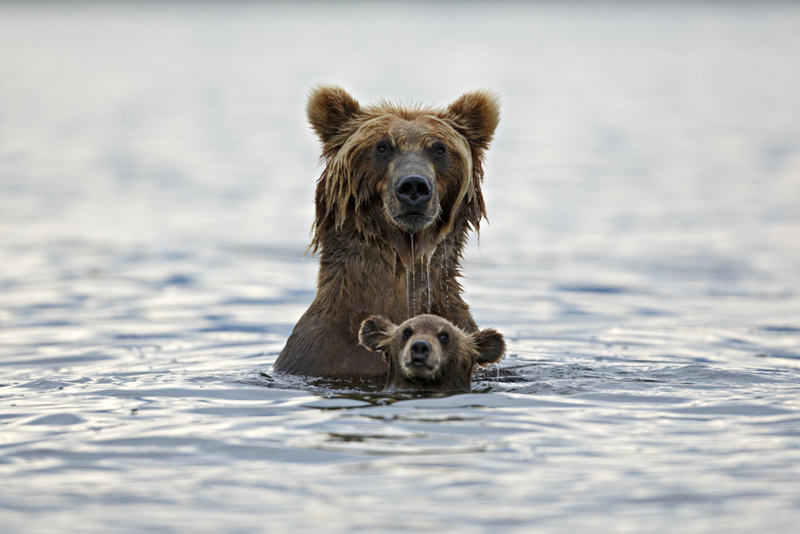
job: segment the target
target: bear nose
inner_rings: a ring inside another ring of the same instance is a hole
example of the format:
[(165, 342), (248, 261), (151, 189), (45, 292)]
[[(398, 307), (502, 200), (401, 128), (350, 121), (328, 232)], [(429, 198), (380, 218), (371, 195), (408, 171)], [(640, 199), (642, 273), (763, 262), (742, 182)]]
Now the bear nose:
[(430, 200), (432, 196), (432, 186), (430, 180), (423, 175), (408, 174), (400, 177), (395, 186), (395, 192), (398, 199), (402, 202), (411, 207), (415, 207)]
[(411, 358), (412, 363), (418, 362), (424, 363), (427, 357), (431, 351), (431, 347), (429, 343), (425, 341), (418, 340), (413, 343), (410, 348), (410, 352)]

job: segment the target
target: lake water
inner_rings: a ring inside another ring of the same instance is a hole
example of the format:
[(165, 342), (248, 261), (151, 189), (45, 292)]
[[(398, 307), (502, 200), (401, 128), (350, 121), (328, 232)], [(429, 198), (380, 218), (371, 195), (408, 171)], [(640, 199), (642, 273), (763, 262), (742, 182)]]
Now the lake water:
[[(49, 3), (0, 3), (0, 532), (794, 532), (800, 519), (800, 10), (799, 4), (589, 3), (461, 4)], [(468, 248), (465, 293), (479, 324), (496, 327), (507, 336), (509, 355), (475, 382), (473, 393), (439, 397), (385, 396), (374, 388), (274, 377), (270, 367), (315, 291), (316, 260), (303, 257), (312, 220), (318, 146), (303, 116), (308, 88), (320, 82), (341, 84), (364, 103), (382, 98), (445, 105), (466, 90), (487, 86), (502, 95), (503, 118), (488, 158), (485, 188), (490, 222)]]

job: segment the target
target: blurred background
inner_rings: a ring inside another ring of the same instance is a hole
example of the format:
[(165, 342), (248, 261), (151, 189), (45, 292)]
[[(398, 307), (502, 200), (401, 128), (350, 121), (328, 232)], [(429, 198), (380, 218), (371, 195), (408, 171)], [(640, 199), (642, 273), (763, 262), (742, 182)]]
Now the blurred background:
[(0, 105), (0, 211), (4, 245), (37, 245), (70, 239), (96, 243), (197, 248), (215, 243), (268, 243), (295, 248), (308, 241), (319, 147), (304, 117), (304, 102), (310, 86), (337, 82), (366, 104), (380, 98), (445, 105), (466, 90), (487, 87), (501, 94), (504, 115), (488, 162), (486, 189), (491, 224), (481, 244), (512, 259), (580, 250), (587, 254), (623, 254), (627, 259), (712, 254), (733, 260), (779, 262), (798, 259), (797, 217), (800, 123), (800, 49), (797, 45), (798, 9), (795, 3), (665, 3), (591, 2), (475, 3), (15, 2), (1, 4)]
[[(509, 529), (639, 531), (645, 517), (650, 531), (779, 531), (798, 520), (797, 474), (800, 326), (800, 5), (793, 2), (86, 2), (0, 2), (0, 361), (2, 509), (10, 531), (74, 528), (166, 531), (177, 522), (194, 531), (257, 531), (265, 508), (273, 524), (298, 532), (325, 523), (333, 529), (460, 529), (465, 532), (503, 525)], [(303, 258), (311, 229), (319, 147), (303, 112), (311, 86), (337, 83), (366, 105), (379, 99), (444, 106), (469, 89), (488, 88), (501, 95), (502, 119), (488, 156), (484, 189), (490, 221), (465, 257), (466, 296), (480, 325), (498, 327), (510, 342), (505, 366), (523, 369), (519, 383), (483, 383), (471, 399), (378, 407), (372, 398), (272, 378), (270, 366), (314, 294), (316, 259)], [(414, 518), (430, 498), (443, 506)], [(371, 492), (362, 475), (386, 491)]]

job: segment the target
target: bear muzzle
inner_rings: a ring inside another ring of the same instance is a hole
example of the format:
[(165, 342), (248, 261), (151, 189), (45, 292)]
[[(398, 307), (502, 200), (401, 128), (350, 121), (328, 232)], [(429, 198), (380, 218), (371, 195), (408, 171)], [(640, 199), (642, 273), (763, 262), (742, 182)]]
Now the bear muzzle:
[(440, 209), (435, 172), (432, 164), (421, 151), (400, 152), (389, 168), (389, 184), (384, 199), (386, 210), (392, 222), (408, 233), (415, 234), (425, 229), (438, 217)]
[(394, 182), (392, 198), (387, 211), (391, 218), (392, 222), (408, 233), (415, 234), (425, 229), (435, 220), (439, 213), (438, 196), (436, 192), (433, 180), (421, 174), (404, 174)]
[(437, 374), (441, 361), (441, 356), (438, 350), (434, 350), (433, 346), (428, 341), (421, 339), (416, 339), (407, 345), (400, 360), (401, 366), (405, 375), (410, 378), (423, 379), (431, 379)]
[(415, 366), (421, 366), (428, 367), (427, 360), (431, 352), (431, 346), (427, 341), (419, 340), (413, 343), (410, 347), (410, 365)]
[(395, 186), (395, 195), (402, 205), (404, 205), (409, 213), (414, 212), (424, 213), (426, 205), (431, 199), (433, 195), (433, 188), (431, 182), (427, 177), (417, 174), (407, 174), (400, 177)]
[(434, 195), (431, 180), (421, 174), (407, 174), (402, 176), (395, 182), (394, 193), (399, 208), (397, 213), (392, 215), (394, 222), (409, 233), (416, 233), (427, 227), (433, 220), (437, 211), (436, 206), (431, 205)]

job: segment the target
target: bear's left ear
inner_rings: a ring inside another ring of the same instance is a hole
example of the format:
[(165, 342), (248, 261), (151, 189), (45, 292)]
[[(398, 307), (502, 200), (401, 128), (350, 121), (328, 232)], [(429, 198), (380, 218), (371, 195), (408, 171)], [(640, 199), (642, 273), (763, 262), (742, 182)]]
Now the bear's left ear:
[(485, 150), (489, 145), (499, 122), (500, 112), (499, 100), (496, 95), (486, 90), (479, 90), (463, 94), (447, 108), (447, 115), (456, 125), (457, 130), (469, 141), (470, 145), (481, 151)]
[(362, 322), (359, 334), (359, 343), (371, 351), (380, 352), (386, 350), (391, 342), (392, 334), (395, 326), (391, 321), (380, 315), (373, 315)]
[(331, 144), (332, 140), (341, 132), (343, 126), (358, 115), (360, 111), (359, 103), (343, 89), (337, 86), (319, 86), (313, 89), (309, 97), (306, 109), (308, 120), (327, 149)]
[(505, 344), (503, 335), (493, 329), (489, 328), (476, 333), (472, 334), (473, 339), (477, 347), (479, 354), (477, 359), (477, 363), (484, 367), (492, 363), (495, 363), (501, 359), (505, 351)]

